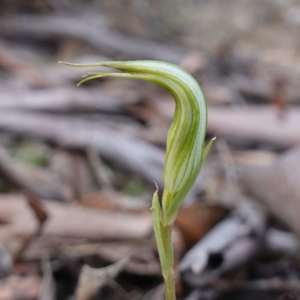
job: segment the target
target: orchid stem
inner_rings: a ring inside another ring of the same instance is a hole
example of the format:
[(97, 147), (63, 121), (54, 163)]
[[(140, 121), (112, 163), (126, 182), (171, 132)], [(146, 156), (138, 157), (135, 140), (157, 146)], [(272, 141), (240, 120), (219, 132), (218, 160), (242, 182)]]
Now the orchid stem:
[(165, 270), (162, 271), (164, 280), (165, 288), (165, 296), (166, 300), (174, 300), (176, 299), (175, 292), (175, 281), (173, 267), (174, 263), (174, 259), (173, 248), (171, 240), (172, 226), (168, 225), (170, 226), (163, 227), (164, 235), (166, 238), (164, 242), (166, 254), (167, 262)]
[(153, 196), (152, 206), (151, 210), (152, 210), (154, 230), (159, 256), (161, 264), (163, 279), (164, 277), (165, 289), (165, 296), (166, 300), (176, 300), (175, 291), (175, 281), (174, 274), (173, 270), (174, 260), (173, 248), (171, 238), (172, 229), (172, 225), (163, 226), (163, 214), (161, 206), (158, 195), (158, 191), (156, 191)]

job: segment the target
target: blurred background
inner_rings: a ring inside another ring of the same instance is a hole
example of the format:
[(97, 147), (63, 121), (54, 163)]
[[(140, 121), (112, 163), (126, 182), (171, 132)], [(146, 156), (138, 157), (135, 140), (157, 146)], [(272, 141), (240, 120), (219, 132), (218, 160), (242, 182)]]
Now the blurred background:
[(169, 93), (150, 83), (132, 80), (107, 78), (86, 83), (79, 88), (75, 85), (89, 69), (69, 67), (56, 63), (61, 60), (77, 63), (90, 63), (108, 60), (154, 59), (177, 64), (193, 74), (203, 88), (208, 104), (208, 124), (207, 141), (213, 137), (217, 138), (201, 173), (178, 215), (173, 233), (178, 299), (193, 300), (289, 300), (300, 299), (299, 235), (300, 231), (300, 50), (300, 0), (294, 0), (73, 0), (43, 0), (21, 1), (0, 0), (0, 300), (90, 300), (94, 299), (135, 300), (164, 300), (161, 272), (153, 234), (150, 209), (155, 180), (163, 188), (162, 175), (167, 131), (173, 117), (174, 101)]

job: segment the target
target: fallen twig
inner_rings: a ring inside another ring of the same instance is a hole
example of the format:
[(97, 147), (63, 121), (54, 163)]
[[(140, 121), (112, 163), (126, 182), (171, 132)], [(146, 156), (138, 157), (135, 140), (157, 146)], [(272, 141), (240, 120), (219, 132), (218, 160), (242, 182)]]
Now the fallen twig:
[(214, 287), (219, 289), (223, 291), (242, 290), (249, 290), (272, 291), (300, 291), (300, 280), (289, 280), (285, 281), (277, 278), (271, 279), (262, 279), (250, 281), (235, 280), (213, 279), (209, 279), (203, 284), (206, 286)]
[(300, 142), (300, 135), (299, 131), (300, 125), (300, 109), (293, 107), (293, 109), (287, 110), (284, 119), (278, 118), (277, 112), (273, 107), (267, 106), (253, 106), (243, 107), (233, 109), (229, 108), (209, 108), (208, 129), (209, 132), (219, 137), (221, 136), (238, 141), (255, 142), (266, 143), (273, 144), (282, 148), (287, 148)]
[(97, 269), (89, 267), (88, 265), (84, 265), (81, 270), (80, 276), (79, 277), (79, 281), (76, 290), (76, 296), (78, 300), (88, 300), (92, 299), (96, 292), (100, 289), (106, 284), (114, 280), (125, 267), (131, 258), (127, 257), (107, 267)]
[(133, 91), (123, 91), (122, 95), (114, 92), (105, 92), (94, 89), (61, 88), (60, 88), (55, 89), (50, 89), (35, 91), (30, 90), (14, 92), (2, 92), (0, 99), (0, 108), (3, 109), (34, 110), (63, 113), (61, 112), (114, 112), (121, 113), (126, 111), (126, 106), (134, 104), (138, 101), (139, 95)]
[(55, 16), (42, 17), (32, 16), (25, 16), (7, 20), (2, 20), (1, 25), (1, 35), (9, 36), (11, 35), (24, 37), (29, 36), (36, 39), (43, 39), (55, 37), (59, 39), (72, 38), (78, 39), (109, 55), (116, 54), (120, 54), (137, 59), (151, 59), (177, 63), (183, 58), (187, 51), (175, 47), (171, 47), (152, 41), (125, 35), (108, 29), (99, 15), (95, 16), (88, 15), (79, 17)]
[[(48, 214), (48, 221), (44, 224), (42, 233), (46, 236), (51, 236), (81, 238), (96, 240), (120, 240), (141, 239), (146, 237), (152, 231), (152, 222), (150, 213), (141, 215), (125, 213), (102, 211), (96, 211), (92, 209), (84, 207), (50, 201), (44, 201), (44, 207)], [(39, 226), (26, 204), (26, 199), (22, 196), (14, 195), (6, 196), (2, 195), (0, 199), (1, 205), (0, 216), (0, 220), (5, 221), (8, 225), (0, 228), (0, 236), (1, 240), (6, 240), (14, 236), (29, 236), (36, 232)]]
[(86, 149), (92, 147), (98, 151), (102, 157), (118, 164), (129, 171), (142, 177), (153, 184), (154, 179), (162, 187), (162, 173), (164, 156), (164, 152), (158, 148), (150, 144), (137, 139), (121, 135), (112, 130), (107, 129), (96, 123), (92, 122), (69, 118), (35, 113), (22, 113), (15, 111), (2, 111), (0, 114), (0, 130), (10, 132), (19, 135), (29, 136), (67, 147), (78, 149)]
[(13, 55), (12, 54), (11, 52), (4, 44), (0, 43), (0, 66), (8, 70), (10, 70), (20, 75), (26, 79), (33, 87), (38, 88), (45, 88), (50, 86), (50, 84), (46, 78), (45, 76), (44, 76), (37, 70), (33, 67), (27, 64), (27, 63)]
[(31, 234), (23, 237), (22, 241), (20, 246), (14, 254), (13, 260), (15, 264), (19, 261), (22, 255), (25, 250), (29, 245), (34, 238), (39, 236), (42, 232), (43, 227), (48, 217), (48, 215), (42, 203), (37, 199), (33, 197), (27, 197), (27, 201), (28, 205), (31, 209), (35, 216), (38, 222), (38, 225), (35, 231)]
[[(238, 171), (240, 184), (244, 191), (262, 202), (270, 213), (300, 237), (300, 203), (299, 199), (300, 189), (299, 181), (300, 175), (300, 146), (296, 146), (282, 155), (272, 164), (265, 166), (241, 166)], [(294, 129), (299, 132), (298, 126)]]
[(210, 232), (188, 251), (180, 263), (180, 269), (187, 280), (188, 284), (195, 285), (199, 284), (209, 277), (218, 277), (223, 273), (241, 266), (248, 262), (258, 253), (262, 243), (262, 238), (265, 228), (265, 216), (257, 207), (250, 203), (246, 202), (241, 204), (237, 211), (216, 225)]

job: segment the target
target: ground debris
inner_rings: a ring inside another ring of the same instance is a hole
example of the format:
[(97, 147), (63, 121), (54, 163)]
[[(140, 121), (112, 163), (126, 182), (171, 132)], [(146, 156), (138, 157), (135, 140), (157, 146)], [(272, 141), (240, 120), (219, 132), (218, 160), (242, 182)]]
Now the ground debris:
[(174, 115), (174, 99), (162, 88), (146, 82), (105, 77), (76, 88), (76, 84), (87, 72), (105, 70), (101, 68), (71, 68), (57, 64), (60, 59), (76, 63), (91, 63), (114, 60), (154, 59), (175, 63), (193, 74), (202, 87), (208, 103), (208, 139), (218, 136), (192, 190), (186, 198), (175, 225), (172, 237), (174, 248), (177, 298), (185, 300), (292, 300), (300, 297), (299, 238), (300, 231), (299, 214), (299, 176), (300, 110), (299, 1), (240, 0), (180, 1), (137, 1), (125, 0), (81, 1), (38, 0), (30, 2), (2, 0), (0, 14), (0, 300), (26, 299), (57, 300), (90, 299), (97, 288), (93, 299), (128, 300), (155, 300), (164, 298), (160, 265), (153, 235), (150, 207), (156, 181), (161, 191), (167, 132)]

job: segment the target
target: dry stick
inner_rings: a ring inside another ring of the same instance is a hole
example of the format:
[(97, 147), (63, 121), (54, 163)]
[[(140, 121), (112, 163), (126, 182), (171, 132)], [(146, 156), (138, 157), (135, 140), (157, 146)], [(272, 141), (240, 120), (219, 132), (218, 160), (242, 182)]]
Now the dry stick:
[(154, 179), (161, 188), (163, 184), (161, 177), (163, 167), (164, 151), (146, 142), (119, 134), (100, 125), (94, 122), (79, 119), (48, 115), (40, 113), (28, 113), (11, 110), (0, 112), (0, 130), (9, 132), (24, 136), (29, 136), (74, 149), (85, 149), (91, 147), (95, 148), (104, 158), (135, 174), (137, 174), (152, 184)]
[(86, 152), (87, 154), (87, 158), (92, 172), (100, 187), (101, 187), (107, 190), (113, 190), (112, 185), (108, 176), (104, 169), (102, 160), (101, 159), (96, 150), (95, 148), (89, 147)]
[[(247, 193), (262, 203), (272, 215), (300, 237), (300, 208), (299, 201), (300, 187), (299, 183), (300, 173), (300, 144), (284, 153), (272, 164), (265, 166), (243, 166), (241, 165), (238, 171), (240, 185), (244, 190)], [(299, 127), (295, 130), (299, 131)]]
[[(43, 204), (49, 214), (49, 218), (43, 229), (43, 236), (51, 236), (75, 238), (79, 238), (102, 241), (107, 240), (124, 240), (128, 239), (137, 240), (146, 238), (151, 231), (152, 223), (150, 213), (141, 215), (127, 213), (103, 211), (92, 209), (76, 205), (72, 205), (50, 201), (43, 201)], [(31, 234), (36, 231), (36, 222), (33, 220), (31, 211), (27, 207), (24, 197), (17, 195), (2, 195), (0, 201), (1, 206), (0, 215), (0, 219), (11, 225), (4, 228), (0, 228), (0, 237), (3, 238), (13, 235), (26, 235)]]
[[(299, 132), (300, 124), (300, 111), (299, 107), (295, 106), (287, 110), (284, 120), (279, 118), (278, 119), (277, 110), (269, 105), (253, 105), (246, 107), (235, 107), (234, 109), (230, 107), (220, 107), (212, 106), (208, 108), (209, 114), (207, 130), (210, 134), (225, 138), (236, 143), (240, 143), (244, 142), (249, 143), (257, 143), (270, 144), (281, 148), (288, 148), (296, 145), (300, 143), (300, 136)], [(157, 105), (157, 112), (161, 114), (169, 121), (172, 119), (174, 106), (169, 105), (165, 107), (160, 106), (158, 101)]]
[(226, 177), (227, 185), (231, 193), (233, 200), (231, 204), (231, 205), (236, 206), (238, 205), (238, 201), (239, 201), (241, 197), (241, 193), (240, 189), (238, 185), (238, 176), (236, 171), (234, 167), (235, 166), (229, 147), (227, 143), (224, 139), (221, 139), (216, 142), (216, 146), (218, 150), (221, 159), (225, 172)]
[(82, 41), (86, 44), (90, 45), (95, 48), (110, 55), (115, 54), (125, 55), (130, 58), (153, 59), (162, 60), (173, 63), (177, 63), (189, 52), (178, 47), (163, 45), (160, 43), (123, 34), (107, 29), (105, 24), (101, 20), (101, 16), (82, 15), (81, 18), (73, 17), (61, 17), (57, 16), (41, 17), (30, 16), (21, 18), (12, 18), (1, 21), (1, 30), (0, 35), (8, 36), (12, 35), (25, 37), (28, 36), (37, 39), (53, 38), (54, 37), (63, 39), (68, 38), (74, 38)]
[(84, 265), (81, 270), (78, 283), (76, 289), (76, 298), (79, 300), (91, 300), (98, 290), (118, 276), (121, 271), (123, 271), (126, 266), (130, 260), (130, 257), (126, 257), (113, 264), (106, 267), (95, 269), (97, 268), (92, 268), (87, 265)]
[(8, 70), (10, 70), (20, 75), (26, 79), (34, 88), (46, 88), (50, 86), (50, 84), (46, 78), (39, 72), (34, 68), (15, 56), (12, 55), (10, 49), (7, 48), (4, 44), (0, 43), (0, 66)]
[(288, 148), (297, 144), (300, 142), (300, 136), (299, 132), (300, 124), (300, 109), (295, 107), (287, 111), (284, 119), (278, 119), (277, 112), (273, 107), (260, 105), (252, 105), (246, 108), (245, 107), (232, 109), (233, 108), (224, 108), (210, 107), (209, 112), (208, 132), (229, 139), (240, 142), (254, 142), (265, 143), (275, 145), (281, 148)]
[(0, 110), (8, 109), (29, 110), (35, 110), (49, 112), (67, 113), (78, 112), (100, 112), (121, 113), (125, 111), (128, 105), (136, 104), (140, 98), (139, 93), (129, 90), (123, 91), (122, 95), (116, 92), (105, 92), (92, 88), (86, 89), (64, 88), (57, 88), (42, 90), (5, 91), (1, 92)]
[(16, 187), (25, 191), (37, 197), (49, 199), (54, 199), (58, 200), (67, 201), (70, 199), (70, 192), (69, 188), (65, 186), (47, 171), (41, 168), (30, 166), (26, 164), (16, 160), (11, 157), (4, 148), (0, 147), (0, 175), (10, 182)]
[(16, 252), (15, 254), (14, 252), (13, 259), (14, 263), (19, 262), (20, 259), (23, 253), (28, 247), (31, 242), (34, 238), (39, 236), (42, 233), (43, 227), (48, 217), (48, 215), (45, 209), (40, 201), (36, 198), (29, 196), (26, 198), (29, 207), (30, 207), (34, 214), (38, 222), (38, 226), (35, 232), (34, 231), (32, 235), (25, 236), (22, 241), (20, 246)]
[(104, 260), (113, 263), (131, 254), (132, 260), (126, 265), (126, 270), (131, 273), (150, 276), (159, 276), (161, 273), (161, 269), (154, 255), (149, 258), (149, 249), (154, 249), (154, 241), (147, 239), (141, 239), (139, 240), (129, 240), (121, 242), (105, 242), (89, 244), (83, 244), (71, 246), (64, 246), (52, 247), (51, 245), (47, 247), (35, 249), (29, 249), (24, 252), (21, 258), (26, 261), (36, 260), (40, 260), (47, 256), (52, 258), (67, 257), (78, 257), (96, 255), (100, 257)]
[(277, 291), (287, 290), (294, 291), (300, 291), (300, 280), (292, 280), (284, 281), (276, 278), (274, 279), (265, 279), (249, 281), (230, 280), (216, 279), (208, 279), (204, 284), (204, 286), (208, 286), (217, 288), (223, 291), (238, 290), (236, 289), (243, 290), (259, 290), (264, 291), (268, 290)]

